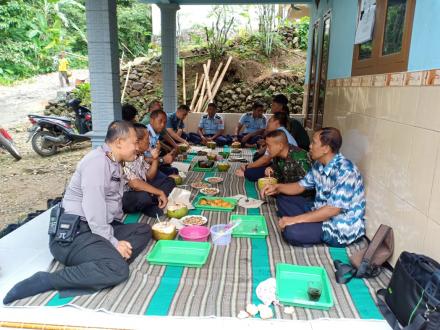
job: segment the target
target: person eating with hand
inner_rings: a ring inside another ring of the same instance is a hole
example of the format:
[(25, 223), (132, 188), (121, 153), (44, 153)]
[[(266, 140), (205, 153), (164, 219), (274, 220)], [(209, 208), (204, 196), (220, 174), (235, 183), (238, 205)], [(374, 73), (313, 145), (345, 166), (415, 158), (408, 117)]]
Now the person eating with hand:
[[(261, 191), (262, 196), (276, 196), (276, 202), (280, 216), (279, 225), (284, 239), (292, 245), (308, 246), (314, 244), (325, 243), (332, 246), (345, 246), (362, 237), (365, 233), (365, 224), (364, 220), (366, 203), (363, 179), (357, 167), (340, 153), (340, 148), (342, 144), (342, 138), (338, 129), (331, 127), (325, 127), (314, 133), (310, 148), (310, 157), (315, 161), (311, 169), (302, 180), (294, 183), (267, 185)], [(312, 189), (316, 189), (316, 195), (313, 204), (299, 194)]]
[[(131, 213), (140, 212), (154, 218), (156, 214), (163, 215), (162, 209), (167, 205), (167, 197), (175, 186), (175, 182), (171, 178), (166, 176), (159, 182), (154, 185), (152, 184), (158, 175), (160, 146), (150, 149), (148, 132), (145, 126), (141, 124), (134, 124), (138, 141), (138, 157), (132, 162), (126, 162), (124, 165), (124, 173), (127, 181), (124, 194), (122, 200), (123, 209), (125, 213)], [(144, 155), (146, 151), (150, 151), (151, 158), (149, 163)]]
[[(264, 116), (264, 104), (257, 100), (252, 106), (252, 112), (245, 113), (240, 117), (239, 121), (235, 130), (234, 141), (238, 141), (241, 142), (243, 147), (257, 147), (257, 142), (261, 139), (266, 127), (267, 122)], [(244, 130), (242, 134), (239, 133), (244, 126)]]

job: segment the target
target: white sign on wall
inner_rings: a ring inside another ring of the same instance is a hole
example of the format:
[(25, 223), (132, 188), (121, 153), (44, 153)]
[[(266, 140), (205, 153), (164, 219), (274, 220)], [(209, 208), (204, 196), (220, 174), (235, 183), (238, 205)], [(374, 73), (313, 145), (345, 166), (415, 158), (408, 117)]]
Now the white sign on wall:
[(372, 40), (374, 28), (376, 7), (376, 0), (362, 0), (361, 9), (361, 14), (360, 14), (356, 32), (355, 44), (361, 44)]

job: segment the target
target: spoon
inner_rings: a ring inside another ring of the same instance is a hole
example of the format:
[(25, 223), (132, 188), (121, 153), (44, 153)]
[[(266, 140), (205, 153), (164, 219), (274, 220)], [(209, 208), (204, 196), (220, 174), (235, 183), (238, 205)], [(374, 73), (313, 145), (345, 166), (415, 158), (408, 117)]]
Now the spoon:
[(236, 221), (232, 226), (232, 223), (228, 224), (225, 228), (223, 232), (222, 232), (217, 236), (212, 240), (215, 241), (219, 239), (221, 237), (229, 233), (230, 232), (239, 225), (240, 225), (241, 221)]

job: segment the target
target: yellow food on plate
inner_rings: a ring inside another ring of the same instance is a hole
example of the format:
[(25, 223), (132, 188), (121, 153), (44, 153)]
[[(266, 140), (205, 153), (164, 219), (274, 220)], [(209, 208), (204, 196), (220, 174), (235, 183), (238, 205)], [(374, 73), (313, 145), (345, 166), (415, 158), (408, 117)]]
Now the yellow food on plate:
[(208, 199), (202, 198), (198, 201), (200, 205), (216, 207), (223, 208), (230, 208), (233, 206), (232, 203), (226, 201), (222, 199)]

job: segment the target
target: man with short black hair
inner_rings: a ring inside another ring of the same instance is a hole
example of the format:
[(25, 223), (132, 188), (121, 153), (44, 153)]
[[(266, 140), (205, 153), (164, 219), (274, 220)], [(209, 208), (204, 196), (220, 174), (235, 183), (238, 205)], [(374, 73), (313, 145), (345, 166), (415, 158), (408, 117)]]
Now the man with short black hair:
[(187, 139), (189, 138), (183, 130), (185, 126), (184, 121), (188, 114), (191, 109), (186, 104), (182, 104), (177, 108), (176, 112), (171, 114), (167, 114), (167, 123), (166, 128), (168, 133), (172, 139), (178, 143), (188, 144)]
[[(158, 215), (163, 215), (163, 209), (168, 202), (167, 197), (175, 186), (174, 180), (164, 175), (162, 179), (158, 179), (159, 173), (159, 162), (160, 144), (153, 149), (150, 148), (149, 141), (149, 134), (147, 128), (141, 124), (134, 124), (138, 141), (138, 157), (132, 162), (125, 162), (124, 167), (124, 171), (127, 182), (122, 200), (124, 212), (129, 213), (141, 212), (151, 217)], [(149, 163), (144, 155), (146, 151), (150, 151), (151, 157)]]
[(282, 94), (275, 94), (272, 99), (271, 109), (273, 114), (280, 112), (284, 112), (288, 116), (289, 120), (286, 128), (295, 139), (299, 147), (307, 151), (309, 150), (310, 139), (306, 131), (301, 123), (297, 120), (289, 116), (288, 98)]
[(201, 144), (205, 145), (209, 142), (212, 141), (216, 142), (218, 146), (223, 146), (231, 143), (233, 139), (229, 136), (224, 136), (224, 121), (222, 117), (216, 113), (217, 111), (217, 107), (215, 103), (208, 103), (207, 114), (202, 116), (199, 123), (198, 132), (189, 134), (189, 140), (196, 144)]
[[(235, 131), (234, 141), (240, 141), (244, 147), (256, 147), (257, 141), (261, 139), (265, 129), (267, 123), (264, 115), (264, 104), (259, 101), (255, 101), (252, 107), (252, 112), (244, 113), (240, 118)], [(240, 132), (244, 126), (244, 131), (241, 135)]]
[(76, 295), (95, 291), (116, 285), (126, 280), (129, 275), (129, 264), (144, 250), (152, 235), (150, 226), (144, 223), (130, 224), (123, 224), (122, 197), (125, 182), (122, 173), (121, 163), (135, 160), (136, 156), (137, 140), (136, 134), (132, 124), (124, 121), (114, 121), (109, 126), (104, 145), (90, 151), (79, 163), (65, 192), (62, 202), (65, 214), (77, 219), (79, 224), (77, 228), (72, 228), (70, 240), (64, 240), (65, 235), (57, 235), (61, 226), (57, 226), (57, 233), (50, 236), (50, 250), (56, 260), (64, 264), (64, 268), (51, 273), (47, 272), (38, 272), (29, 278), (17, 283), (5, 296), (3, 303), (8, 304), (16, 300), (31, 296), (51, 290), (74, 290)]
[[(155, 149), (160, 141), (162, 139), (170, 143), (175, 143), (167, 133), (165, 129), (167, 122), (167, 117), (166, 113), (162, 110), (156, 110), (151, 113), (150, 120), (150, 124), (147, 125), (150, 141), (150, 150)], [(178, 170), (170, 165), (174, 160), (178, 149), (174, 149), (159, 157), (159, 170), (168, 176), (171, 175), (178, 174)], [(150, 153), (146, 152), (147, 157), (151, 157)]]
[[(245, 176), (248, 180), (252, 181), (256, 181), (260, 178), (264, 177), (266, 167), (270, 165), (272, 158), (266, 149), (266, 142), (262, 146), (260, 150), (255, 153), (259, 156), (257, 158), (254, 154), (254, 161), (249, 164), (245, 164), (241, 165), (239, 169), (236, 170), (236, 174), (239, 176)], [(282, 131), (286, 137), (288, 144), (294, 146), (298, 146), (295, 140), (290, 134), (285, 127), (288, 120), (287, 115), (282, 112), (278, 112), (271, 117), (268, 122), (266, 128), (266, 135), (274, 131)]]
[(133, 105), (126, 103), (122, 105), (122, 120), (134, 123), (137, 122), (137, 118), (138, 112), (136, 108)]
[(158, 110), (162, 110), (162, 103), (158, 100), (154, 100), (149, 103), (149, 104), (147, 113), (144, 116), (140, 122), (142, 124), (146, 126), (150, 123), (150, 116), (153, 111)]
[[(339, 152), (342, 142), (342, 138), (338, 128), (326, 127), (315, 132), (310, 148), (310, 156), (315, 162), (312, 168), (303, 179), (295, 183), (268, 185), (261, 190), (261, 196), (272, 195), (277, 195), (277, 204), (280, 215), (279, 226), (286, 241), (293, 245), (306, 246), (323, 242), (332, 246), (345, 246), (357, 240), (365, 234), (365, 226), (364, 219), (366, 202), (364, 186), (362, 177), (356, 166)], [(304, 191), (316, 189), (316, 196), (313, 204), (301, 196)]]

